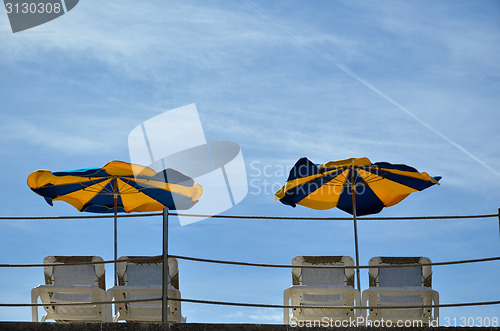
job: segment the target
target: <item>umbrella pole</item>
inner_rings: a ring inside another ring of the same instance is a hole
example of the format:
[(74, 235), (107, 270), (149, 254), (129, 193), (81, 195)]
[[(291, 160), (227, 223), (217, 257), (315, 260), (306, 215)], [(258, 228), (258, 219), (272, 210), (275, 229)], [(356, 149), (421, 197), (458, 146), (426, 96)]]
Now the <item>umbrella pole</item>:
[[(359, 255), (358, 240), (357, 225), (356, 204), (355, 194), (354, 175), (354, 166), (351, 172), (351, 190), (353, 209), (354, 232), (355, 242), (355, 251), (356, 263), (356, 267), (359, 267)], [(361, 291), (360, 284), (360, 269), (356, 268), (357, 287), (358, 291)]]
[(162, 272), (162, 322), (167, 324), (168, 320), (168, 295), (169, 279), (168, 256), (168, 207), (164, 207), (163, 212), (163, 252), (162, 257), (163, 255)]
[(115, 177), (114, 182), (114, 278), (114, 284), (116, 287), (117, 283), (117, 196), (118, 192), (117, 185), (117, 180)]

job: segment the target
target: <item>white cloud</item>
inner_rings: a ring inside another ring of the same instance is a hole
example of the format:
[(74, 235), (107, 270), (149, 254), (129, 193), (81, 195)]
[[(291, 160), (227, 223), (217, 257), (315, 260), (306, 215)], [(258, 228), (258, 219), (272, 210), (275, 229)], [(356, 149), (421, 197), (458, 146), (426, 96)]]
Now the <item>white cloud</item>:
[(244, 312), (240, 311), (232, 313), (227, 316), (229, 318), (241, 320), (250, 320), (259, 323), (278, 323), (282, 322), (283, 315), (281, 310), (275, 309), (258, 309), (251, 312)]
[[(36, 55), (57, 53), (74, 59), (84, 58), (105, 64), (108, 70), (128, 79), (146, 80), (170, 100), (176, 100), (175, 95), (185, 95), (190, 103), (202, 97), (199, 114), (206, 113), (205, 128), (211, 135), (225, 138), (238, 137), (238, 143), (256, 145), (262, 150), (307, 154), (313, 158), (332, 158), (338, 155), (364, 155), (397, 156), (401, 151), (428, 156), (441, 154), (451, 159), (461, 152), (439, 140), (432, 131), (423, 127), (408, 116), (323, 58), (320, 53), (344, 58), (356, 54), (353, 60), (364, 58), (376, 62), (381, 54), (371, 52), (374, 46), (363, 33), (367, 30), (353, 30), (351, 35), (304, 24), (283, 14), (277, 24), (240, 3), (222, 9), (208, 4), (198, 6), (192, 3), (165, 4), (161, 2), (150, 2), (138, 5), (134, 2), (102, 3), (82, 2), (73, 12), (32, 31), (48, 33), (27, 33), (10, 36), (0, 48), (13, 61), (36, 61)], [(449, 66), (441, 66), (442, 60), (433, 58), (426, 70), (439, 70), (439, 77), (445, 77), (460, 64), (466, 72), (472, 60), (490, 65), (497, 37), (484, 33), (484, 25), (470, 31), (470, 22), (462, 22), (454, 18), (437, 20), (438, 15), (414, 3), (388, 7), (358, 3), (351, 6), (361, 11), (358, 19), (367, 20), (368, 26), (385, 32), (384, 37), (376, 40), (386, 42), (402, 42), (409, 53), (408, 65), (428, 59), (429, 44), (436, 43), (447, 49), (446, 56), (455, 59)], [(488, 142), (481, 133), (483, 122), (470, 116), (456, 116), (468, 113), (476, 92), (472, 90), (468, 107), (455, 103), (457, 90), (443, 90), (434, 84), (428, 87), (410, 77), (398, 77), (402, 84), (392, 74), (368, 82), (377, 85), (388, 95), (452, 140), (472, 151), (488, 164), (496, 159), (491, 153), (495, 138)], [(92, 149), (92, 136), (77, 135), (61, 140), (61, 131), (48, 132), (48, 145), (61, 149), (77, 146), (82, 150)], [(295, 65), (294, 60), (299, 56), (305, 57), (301, 65), (316, 61), (325, 72), (315, 72), (315, 82), (303, 79), (316, 69)], [(399, 54), (400, 48), (395, 44), (393, 49), (384, 50), (392, 57)], [(461, 131), (465, 122), (470, 130), (470, 141)], [(471, 43), (476, 43), (487, 51), (469, 50)], [(44, 133), (28, 127), (23, 129), (35, 135)], [(268, 56), (269, 63), (259, 61), (263, 55)], [(402, 75), (418, 71), (407, 68)], [(64, 78), (78, 82), (78, 76)], [(299, 39), (314, 48), (308, 48)]]
[(113, 121), (118, 124), (118, 119), (101, 120), (91, 119), (83, 117), (67, 117), (53, 118), (41, 116), (37, 116), (25, 119), (2, 116), (2, 120), (0, 124), (0, 129), (2, 132), (0, 139), (6, 147), (20, 143), (37, 148), (41, 148), (46, 152), (64, 153), (70, 155), (95, 155), (112, 154), (117, 150), (126, 148), (125, 136), (118, 130), (109, 125)]
[(174, 5), (160, 1), (141, 3), (131, 1), (109, 2), (97, 2), (88, 1), (80, 3), (73, 11), (54, 21), (25, 32), (6, 36), (0, 48), (4, 56), (0, 61), (36, 61), (41, 52), (63, 52), (64, 56), (71, 54), (85, 54), (87, 60), (91, 59), (102, 62), (115, 70), (126, 74), (135, 79), (162, 80), (163, 73), (157, 69), (187, 61), (196, 67), (214, 66), (218, 67), (227, 65), (228, 54), (239, 53), (243, 62), (246, 56), (251, 56), (256, 42), (261, 47), (274, 44), (273, 35), (257, 28), (258, 22), (251, 16), (237, 12), (244, 8), (240, 5), (225, 10), (206, 4), (199, 6), (185, 2), (179, 2)]

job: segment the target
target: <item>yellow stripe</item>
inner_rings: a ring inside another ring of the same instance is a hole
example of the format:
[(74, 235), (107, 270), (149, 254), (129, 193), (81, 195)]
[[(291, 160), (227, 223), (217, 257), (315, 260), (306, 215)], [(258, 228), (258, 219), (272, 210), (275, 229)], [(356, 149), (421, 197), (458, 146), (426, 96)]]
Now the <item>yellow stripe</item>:
[(52, 200), (59, 201), (64, 201), (74, 206), (77, 210), (82, 211), (83, 206), (89, 201), (95, 197), (102, 189), (105, 186), (112, 180), (110, 179), (101, 183), (90, 186), (87, 188), (72, 192), (62, 196), (60, 196)]
[[(295, 179), (287, 182), (286, 184), (275, 193), (275, 201), (281, 199), (285, 196), (286, 191), (290, 190), (298, 186), (313, 180), (330, 175), (338, 170), (335, 169), (330, 171), (326, 171), (323, 173), (309, 176)], [(348, 169), (337, 176), (331, 181), (336, 181), (341, 183), (345, 182), (345, 177), (347, 174)]]
[(154, 170), (148, 167), (136, 164), (133, 164), (121, 161), (111, 161), (105, 165), (102, 169), (106, 171), (109, 175), (114, 176), (139, 176), (137, 175), (146, 176), (153, 176), (157, 173)]
[(341, 167), (363, 166), (368, 166), (372, 163), (371, 162), (368, 158), (364, 157), (359, 157), (355, 158), (351, 158), (342, 160), (332, 161), (322, 164), (317, 168), (324, 169), (333, 169)]
[(145, 211), (159, 211), (163, 209), (163, 205), (155, 200), (144, 194), (135, 188), (121, 181), (119, 181), (120, 190), (121, 194), (121, 198), (124, 209), (128, 213), (138, 211), (136, 212)]
[[(126, 183), (119, 180), (121, 198), (124, 208), (128, 213), (133, 212), (146, 212), (159, 211), (163, 210), (164, 205), (133, 187)], [(151, 185), (153, 181), (147, 181), (143, 180), (143, 184), (146, 184), (168, 190), (168, 191), (178, 193), (190, 198), (194, 201), (198, 200), (203, 191), (201, 185), (197, 184), (192, 187), (186, 187), (181, 185), (171, 184), (167, 184), (156, 182), (156, 185)]]
[[(314, 209), (321, 210), (330, 209), (336, 207), (340, 195), (344, 186), (349, 169), (346, 169), (328, 182), (307, 195), (307, 196), (297, 203), (298, 204)], [(324, 173), (295, 180), (289, 182), (276, 193), (275, 198), (277, 200), (283, 198), (287, 190), (291, 187), (293, 188), (311, 180), (303, 180), (306, 178), (313, 178), (312, 180), (330, 175), (338, 170), (332, 170)]]
[(289, 181), (287, 181), (285, 185), (275, 193), (275, 200), (279, 200), (285, 196), (286, 191), (290, 190), (300, 185), (313, 180), (324, 176), (324, 174), (315, 174), (317, 175), (313, 175), (305, 177), (299, 178)]
[[(107, 177), (105, 176), (96, 177), (80, 176), (55, 176), (51, 171), (45, 170), (38, 170), (28, 175), (27, 183), (30, 188), (40, 188), (47, 184), (60, 185), (82, 183), (94, 180), (101, 177)], [(140, 165), (127, 163), (120, 161), (111, 161), (102, 168), (110, 177), (117, 176), (127, 176), (131, 177), (138, 176), (153, 176), (157, 173), (153, 169)]]
[(91, 178), (76, 176), (62, 176), (64, 177), (54, 176), (51, 171), (45, 170), (39, 170), (30, 174), (27, 180), (28, 187), (35, 189), (40, 188), (48, 184), (57, 185), (74, 184), (83, 183), (95, 180), (97, 178)]
[[(275, 193), (275, 201), (281, 199), (285, 196), (286, 191), (290, 190), (298, 186), (313, 180), (330, 175), (338, 170), (336, 169), (330, 171), (326, 171), (323, 173), (295, 179), (291, 181), (289, 181), (281, 188)], [(343, 185), (346, 179), (347, 174), (349, 170), (348, 168), (341, 173), (330, 181), (333, 182), (340, 183)]]
[(434, 184), (439, 184), (440, 183), (433, 178), (427, 173), (425, 172), (420, 173), (416, 172), (410, 172), (393, 169), (381, 168), (379, 168), (384, 170), (385, 171), (396, 174), (414, 178), (423, 180), (428, 181), (429, 181)]
[(168, 183), (157, 181), (142, 179), (136, 179), (135, 182), (143, 185), (158, 188), (189, 197), (194, 201), (199, 199), (203, 192), (202, 186), (198, 184), (193, 185), (195, 186), (190, 187), (178, 184)]
[[(361, 169), (357, 169), (357, 173), (366, 181), (368, 186), (384, 204), (387, 207), (392, 206), (398, 203), (408, 196), (409, 194), (418, 191), (405, 185), (397, 183)], [(358, 193), (362, 187), (357, 189)]]
[(336, 207), (341, 193), (343, 188), (343, 183), (332, 181), (330, 183), (323, 185), (300, 201), (298, 204), (314, 209), (322, 210), (329, 209)]

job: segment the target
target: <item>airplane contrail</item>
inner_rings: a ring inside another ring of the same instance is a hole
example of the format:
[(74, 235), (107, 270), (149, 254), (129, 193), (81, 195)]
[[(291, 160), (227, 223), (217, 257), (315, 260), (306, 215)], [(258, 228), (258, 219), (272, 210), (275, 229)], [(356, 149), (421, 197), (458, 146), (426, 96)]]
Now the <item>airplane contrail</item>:
[(328, 61), (332, 63), (347, 74), (397, 108), (404, 112), (420, 124), (434, 133), (452, 145), (496, 175), (500, 177), (500, 172), (497, 171), (484, 162), (465, 148), (448, 137), (417, 116), (405, 107), (397, 102), (370, 83), (348, 68), (337, 59), (331, 55), (299, 36), (291, 29), (271, 15), (267, 13), (259, 6), (250, 0), (240, 0), (243, 4), (253, 10), (291, 36), (297, 41), (316, 52)]

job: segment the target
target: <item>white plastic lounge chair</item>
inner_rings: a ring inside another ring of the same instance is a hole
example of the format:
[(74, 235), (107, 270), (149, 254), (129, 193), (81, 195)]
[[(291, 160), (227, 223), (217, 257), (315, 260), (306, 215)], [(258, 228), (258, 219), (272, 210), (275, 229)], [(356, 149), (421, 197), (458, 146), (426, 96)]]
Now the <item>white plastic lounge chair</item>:
[[(107, 291), (107, 299), (116, 301), (125, 300), (137, 300), (144, 299), (161, 298), (162, 294), (162, 256), (131, 257), (125, 256), (118, 259), (117, 267), (118, 285), (112, 288)], [(159, 299), (158, 301), (115, 303), (115, 314), (113, 318), (114, 323), (120, 320), (132, 322), (162, 322), (162, 303)], [(169, 285), (168, 294), (169, 298), (180, 298), (178, 263), (175, 258), (168, 258), (169, 270)], [(187, 319), (181, 315), (181, 302), (168, 300), (168, 322), (173, 323), (183, 323)]]
[[(31, 294), (32, 303), (37, 303), (39, 296), (46, 312), (42, 317), (41, 323), (48, 319), (52, 319), (58, 322), (83, 321), (92, 321), (105, 322), (110, 320), (111, 315), (110, 305), (51, 305), (51, 303), (90, 302), (100, 302), (105, 301), (105, 269), (104, 264), (64, 265), (69, 263), (90, 262), (96, 262), (103, 261), (101, 257), (93, 256), (49, 256), (43, 259), (45, 264), (61, 263), (61, 266), (48, 266), (44, 267), (45, 280), (46, 285), (40, 285), (32, 289)], [(38, 307), (32, 307), (32, 320), (38, 323)]]
[[(369, 273), (369, 280), (370, 288), (363, 292), (363, 306), (413, 306), (439, 304), (439, 293), (431, 288), (432, 274), (432, 270), (431, 266), (417, 266), (415, 267), (375, 268), (370, 268)], [(425, 326), (439, 317), (439, 307), (433, 308), (428, 308), (389, 309), (370, 309), (368, 319), (372, 321), (389, 320), (393, 322), (402, 321), (421, 321)], [(376, 266), (410, 264), (420, 264), (431, 263), (430, 259), (425, 257), (375, 257), (369, 260), (369, 266)]]
[[(350, 308), (342, 309), (316, 309), (306, 308), (310, 306), (347, 306), (351, 307), (355, 306), (355, 301), (359, 306), (360, 300), (360, 294), (358, 290), (354, 289), (354, 269), (332, 268), (333, 269), (319, 268), (292, 268), (292, 280), (293, 286), (284, 291), (284, 305), (289, 305), (290, 300), (292, 306), (303, 306), (304, 308), (294, 308), (292, 311), (294, 320), (317, 321), (321, 321), (323, 317), (334, 320), (345, 320), (354, 319), (358, 316), (354, 309)], [(347, 256), (297, 256), (292, 261), (293, 266), (321, 265), (328, 266), (354, 266), (354, 262), (352, 258)], [(284, 324), (289, 324), (290, 318), (288, 308), (284, 308)]]

